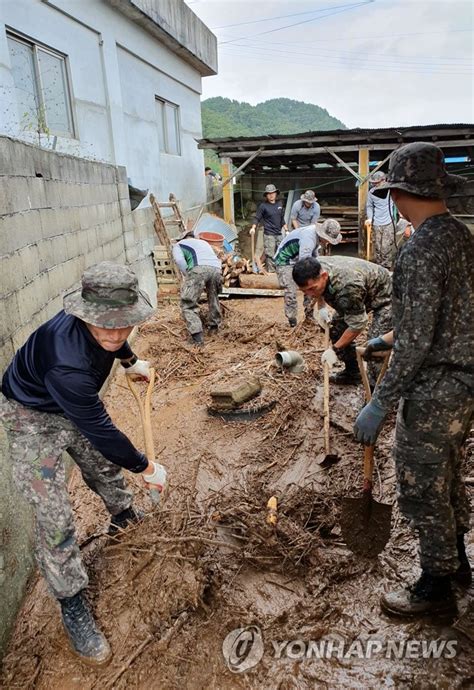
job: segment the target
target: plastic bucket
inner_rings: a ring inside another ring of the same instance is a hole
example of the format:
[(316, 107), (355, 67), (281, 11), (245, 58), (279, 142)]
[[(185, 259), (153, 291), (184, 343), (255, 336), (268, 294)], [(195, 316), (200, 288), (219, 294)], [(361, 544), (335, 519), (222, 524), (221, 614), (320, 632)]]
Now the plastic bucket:
[(198, 238), (207, 242), (213, 247), (217, 249), (222, 249), (225, 237), (221, 233), (207, 232), (199, 232)]

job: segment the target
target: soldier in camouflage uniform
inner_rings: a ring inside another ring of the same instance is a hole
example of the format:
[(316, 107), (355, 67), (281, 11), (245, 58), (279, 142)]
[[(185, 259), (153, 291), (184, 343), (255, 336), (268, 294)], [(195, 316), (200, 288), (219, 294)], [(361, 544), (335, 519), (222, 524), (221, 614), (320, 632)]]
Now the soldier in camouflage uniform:
[(222, 319), (222, 315), (218, 296), (222, 288), (222, 270), (221, 261), (212, 248), (206, 241), (193, 237), (192, 230), (186, 230), (173, 248), (173, 258), (185, 278), (181, 290), (181, 308), (183, 317), (193, 342), (199, 347), (204, 345), (203, 326), (199, 311), (199, 301), (204, 290), (207, 296), (209, 309), (208, 316), (208, 333), (217, 332)]
[[(322, 246), (337, 245), (342, 239), (339, 223), (333, 219), (328, 219), (322, 223), (317, 223), (295, 229), (288, 234), (279, 245), (274, 257), (275, 266), (280, 286), (284, 289), (284, 304), (285, 314), (291, 327), (295, 327), (297, 323), (297, 287), (292, 277), (293, 266), (297, 261), (309, 256), (317, 256), (320, 242)], [(305, 294), (303, 304), (306, 318), (313, 318), (314, 300)]]
[[(356, 384), (361, 382), (353, 340), (369, 325), (368, 313), (372, 312), (372, 321), (369, 327), (369, 337), (384, 333), (391, 327), (391, 304), (392, 284), (390, 272), (381, 266), (361, 259), (341, 256), (308, 258), (297, 262), (293, 269), (293, 279), (304, 293), (318, 300), (320, 311), (327, 304), (335, 309), (336, 315), (330, 323), (330, 337), (333, 347), (323, 353), (322, 360), (332, 365), (339, 359), (345, 364), (345, 369), (331, 378), (333, 382), (339, 384)], [(376, 376), (373, 370), (372, 377)]]
[(377, 171), (371, 177), (369, 181), (370, 187), (367, 197), (366, 210), (367, 219), (365, 224), (366, 228), (370, 225), (372, 229), (373, 255), (374, 262), (392, 271), (396, 252), (396, 235), (395, 212), (393, 201), (389, 198), (381, 198), (376, 195), (376, 191), (386, 178), (385, 173), (381, 171)]
[(84, 596), (88, 578), (77, 544), (62, 455), (66, 449), (79, 468), (86, 484), (100, 496), (112, 517), (110, 534), (143, 516), (132, 505), (132, 493), (127, 487), (121, 468), (141, 474), (149, 487), (159, 483), (154, 479), (160, 466), (147, 460), (113, 424), (99, 397), (99, 393), (117, 357), (127, 373), (147, 378), (149, 374), (148, 362), (138, 360), (126, 340), (135, 325), (148, 319), (155, 312), (146, 294), (139, 290), (136, 276), (129, 268), (110, 262), (102, 262), (86, 271), (82, 278), (82, 287), (64, 298), (64, 309), (34, 332), (17, 353), (3, 376), (0, 398), (0, 420), (8, 438), (14, 482), (34, 510), (36, 529), (36, 560), (50, 591), (60, 603), (63, 623), (73, 650), (81, 659), (94, 664), (106, 663), (111, 653), (107, 641), (98, 628)]
[(387, 182), (379, 187), (376, 193), (390, 193), (403, 216), (413, 224), (415, 231), (398, 255), (393, 276), (394, 332), (369, 342), (367, 357), (374, 350), (388, 349), (393, 342), (393, 355), (386, 375), (370, 402), (357, 417), (355, 431), (357, 439), (368, 445), (373, 444), (389, 411), (399, 402), (394, 453), (400, 510), (411, 522), (419, 537), (421, 577), (413, 586), (383, 595), (381, 605), (385, 612), (396, 615), (417, 615), (456, 612), (456, 603), (452, 589), (452, 580), (467, 587), (473, 579), (464, 544), (464, 534), (469, 530), (469, 511), (461, 467), (461, 448), (469, 429), (473, 410), (474, 370), (474, 239), (466, 226), (448, 212), (446, 201), (464, 179), (446, 172), (442, 150), (429, 143), (414, 143), (402, 147), (392, 154)]

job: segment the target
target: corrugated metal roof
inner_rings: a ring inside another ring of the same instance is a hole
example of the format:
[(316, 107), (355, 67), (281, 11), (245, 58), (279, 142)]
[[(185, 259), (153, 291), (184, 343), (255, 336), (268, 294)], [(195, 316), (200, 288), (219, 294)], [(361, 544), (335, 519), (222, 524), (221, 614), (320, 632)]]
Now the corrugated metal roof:
[(353, 137), (368, 138), (374, 135), (392, 137), (407, 135), (411, 132), (422, 132), (428, 134), (434, 131), (440, 131), (451, 132), (455, 134), (457, 130), (468, 130), (468, 132), (474, 139), (474, 124), (470, 123), (456, 123), (454, 124), (444, 124), (418, 125), (398, 127), (374, 128), (358, 128), (329, 130), (309, 131), (291, 134), (278, 134), (258, 135), (247, 137), (242, 136), (238, 137), (204, 138), (198, 140), (199, 145), (214, 144), (218, 148), (223, 144), (231, 144), (235, 142), (240, 142), (244, 144), (255, 142), (279, 142), (284, 140), (290, 142), (292, 139), (317, 137), (326, 138), (340, 137), (345, 139)]

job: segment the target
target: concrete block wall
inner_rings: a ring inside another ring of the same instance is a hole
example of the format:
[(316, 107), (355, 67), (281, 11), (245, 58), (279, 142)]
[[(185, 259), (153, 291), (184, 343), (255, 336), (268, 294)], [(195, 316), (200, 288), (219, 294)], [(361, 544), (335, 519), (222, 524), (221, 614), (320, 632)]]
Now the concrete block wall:
[[(151, 210), (130, 212), (126, 169), (90, 161), (42, 149), (5, 137), (0, 137), (0, 250), (1, 272), (0, 311), (0, 376), (9, 363), (14, 353), (37, 327), (62, 309), (62, 295), (78, 286), (83, 269), (102, 260), (111, 260), (130, 264), (138, 275), (140, 286), (146, 290), (155, 304), (157, 290), (151, 250), (155, 243)], [(16, 492), (12, 479), (6, 440), (0, 428), (0, 655), (20, 603), (33, 562), (31, 551), (31, 518), (28, 509)]]
[(130, 210), (125, 169), (72, 157), (37, 148), (5, 137), (0, 137), (0, 159), (3, 163), (0, 173), (0, 255), (2, 263), (2, 292), (0, 298), (0, 366), (2, 371), (13, 354), (35, 328), (56, 313), (61, 307), (63, 294), (75, 286), (85, 268), (104, 259), (135, 264), (142, 281), (146, 282), (153, 299), (155, 295), (153, 266), (150, 255), (153, 244), (153, 227), (141, 218), (137, 226)]

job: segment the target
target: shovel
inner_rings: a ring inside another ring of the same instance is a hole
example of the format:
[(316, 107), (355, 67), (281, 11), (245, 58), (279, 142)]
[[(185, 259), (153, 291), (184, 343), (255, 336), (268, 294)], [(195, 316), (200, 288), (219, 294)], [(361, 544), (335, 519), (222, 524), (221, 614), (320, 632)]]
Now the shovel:
[(251, 244), (252, 264), (252, 271), (255, 273), (259, 273), (259, 268), (255, 260), (255, 234), (251, 234)]
[[(139, 410), (145, 444), (145, 452), (147, 459), (151, 462), (155, 462), (155, 454), (151, 420), (151, 397), (155, 381), (155, 369), (150, 367), (150, 379), (147, 388), (145, 399), (145, 404), (143, 404), (139, 393), (138, 388), (130, 376), (125, 377), (130, 390), (135, 397)], [(157, 506), (161, 498), (161, 491), (155, 488), (150, 485), (149, 491), (152, 502)]]
[[(323, 365), (323, 404), (324, 420), (323, 425), (325, 449), (325, 453), (318, 456), (316, 460), (321, 467), (328, 467), (340, 460), (339, 455), (330, 452), (330, 419), (329, 396), (329, 377), (330, 369), (329, 365), (326, 361)], [(326, 351), (329, 347), (329, 326), (325, 326), (324, 348)]]
[[(390, 537), (391, 516), (392, 506), (374, 501), (372, 494), (372, 480), (374, 464), (374, 454), (375, 446), (364, 446), (364, 475), (363, 492), (361, 498), (343, 498), (341, 517), (341, 533), (346, 544), (352, 552), (367, 557), (374, 557), (382, 551)], [(371, 391), (364, 362), (362, 356), (365, 348), (357, 347), (356, 352), (367, 401), (371, 400)], [(380, 352), (373, 355), (384, 358), (383, 366), (377, 380), (377, 384), (381, 381), (388, 366), (390, 352)]]

